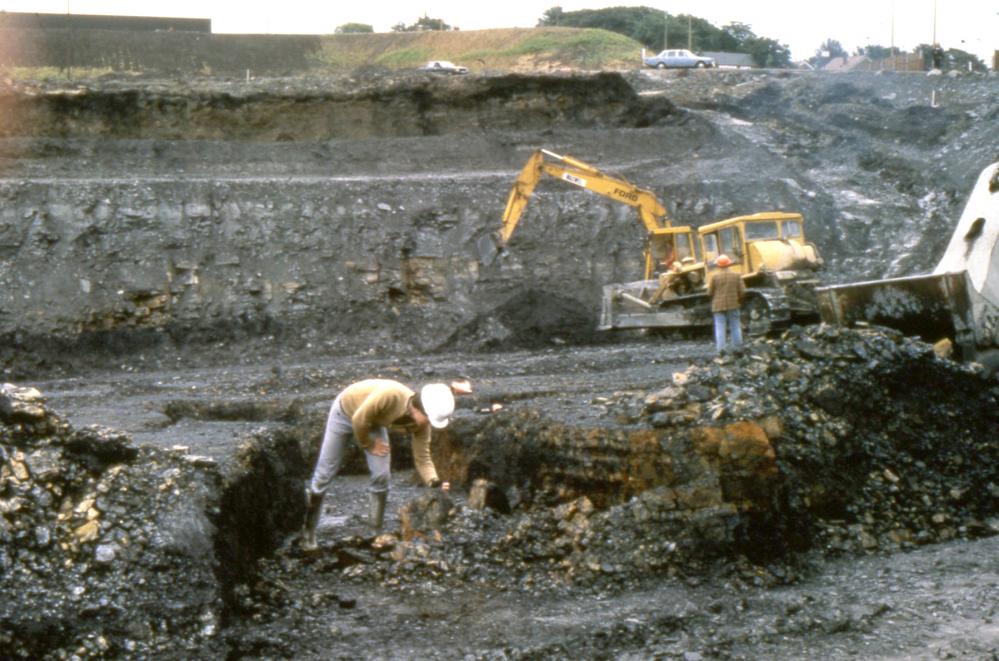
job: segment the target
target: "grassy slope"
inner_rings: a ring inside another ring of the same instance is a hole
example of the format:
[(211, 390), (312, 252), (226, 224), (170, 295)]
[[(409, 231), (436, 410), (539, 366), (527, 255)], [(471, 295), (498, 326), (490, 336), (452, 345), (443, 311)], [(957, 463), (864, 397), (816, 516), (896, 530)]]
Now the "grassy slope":
[(468, 31), (331, 35), (323, 37), (322, 52), (316, 65), (320, 69), (347, 71), (364, 66), (378, 66), (394, 69), (412, 69), (431, 59), (450, 60), (467, 67), (473, 72), (492, 70), (536, 71), (566, 67), (576, 69), (631, 69), (639, 67), (641, 44), (627, 37), (602, 29), (552, 28), (518, 28)]

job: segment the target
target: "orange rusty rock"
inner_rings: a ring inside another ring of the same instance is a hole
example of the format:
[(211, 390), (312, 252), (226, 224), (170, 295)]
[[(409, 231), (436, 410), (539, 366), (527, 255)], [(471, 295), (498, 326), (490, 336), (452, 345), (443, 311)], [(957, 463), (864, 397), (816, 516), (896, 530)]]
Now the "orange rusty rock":
[[(765, 504), (778, 474), (775, 452), (766, 432), (760, 424), (750, 421), (742, 421), (721, 427), (702, 427), (691, 430), (691, 439), (694, 449), (712, 466), (718, 471), (724, 501), (745, 504)], [(775, 426), (772, 421), (767, 425), (773, 430)]]

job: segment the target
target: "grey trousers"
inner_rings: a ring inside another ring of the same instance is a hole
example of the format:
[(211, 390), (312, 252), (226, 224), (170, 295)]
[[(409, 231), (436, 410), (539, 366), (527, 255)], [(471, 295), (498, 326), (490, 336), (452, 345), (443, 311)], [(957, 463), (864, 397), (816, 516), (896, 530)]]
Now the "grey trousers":
[[(320, 453), (309, 486), (310, 491), (315, 494), (325, 493), (331, 481), (341, 469), (344, 453), (349, 443), (353, 442), (354, 435), (351, 419), (341, 410), (339, 395), (334, 401), (328, 417)], [(391, 452), (384, 456), (377, 456), (365, 451), (365, 456), (370, 475), (369, 491), (373, 493), (387, 493), (390, 481)], [(384, 427), (377, 427), (371, 429), (371, 439), (380, 439), (387, 444), (389, 443), (388, 429)]]

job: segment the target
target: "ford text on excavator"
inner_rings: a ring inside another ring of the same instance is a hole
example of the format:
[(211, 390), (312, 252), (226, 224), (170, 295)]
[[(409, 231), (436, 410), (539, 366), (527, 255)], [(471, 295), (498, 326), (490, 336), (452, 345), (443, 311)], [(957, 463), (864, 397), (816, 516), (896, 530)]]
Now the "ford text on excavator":
[(599, 326), (600, 330), (649, 328), (678, 329), (709, 326), (712, 319), (706, 285), (718, 254), (727, 254), (747, 285), (747, 295), (743, 304), (743, 322), (749, 334), (760, 334), (796, 318), (817, 316), (812, 290), (817, 283), (815, 273), (823, 263), (814, 246), (805, 239), (802, 216), (796, 213), (764, 212), (715, 222), (695, 230), (687, 226), (672, 226), (662, 203), (651, 192), (572, 157), (536, 149), (522, 169), (508, 197), (500, 231), (478, 241), (480, 259), (487, 265), (505, 248), (538, 181), (546, 175), (635, 207), (646, 231), (642, 280), (605, 285)]

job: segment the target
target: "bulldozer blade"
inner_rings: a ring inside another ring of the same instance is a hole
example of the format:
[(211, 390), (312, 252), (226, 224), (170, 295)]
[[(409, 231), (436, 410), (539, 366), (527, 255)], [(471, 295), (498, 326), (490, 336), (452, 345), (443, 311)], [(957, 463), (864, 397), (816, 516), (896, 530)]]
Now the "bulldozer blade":
[(490, 234), (481, 237), (477, 240), (476, 245), (480, 263), (484, 266), (488, 266), (492, 264), (501, 253), (502, 251), (494, 235)]

